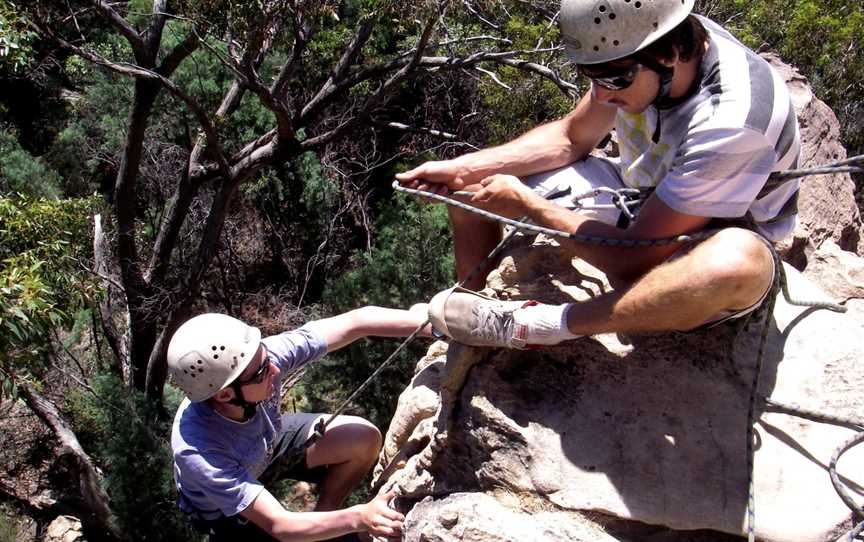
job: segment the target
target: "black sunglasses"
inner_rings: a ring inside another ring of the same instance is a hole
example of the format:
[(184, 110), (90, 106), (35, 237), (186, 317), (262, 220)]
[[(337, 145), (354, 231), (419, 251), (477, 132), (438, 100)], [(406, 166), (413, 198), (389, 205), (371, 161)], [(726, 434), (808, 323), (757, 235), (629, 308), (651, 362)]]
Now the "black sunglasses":
[(237, 381), (240, 385), (255, 384), (262, 382), (268, 373), (270, 364), (268, 355), (262, 344), (262, 358), (260, 363), (254, 374), (245, 380), (240, 380), (239, 377)]
[(628, 68), (618, 71), (591, 72), (592, 70), (583, 66), (577, 66), (577, 72), (590, 80), (595, 84), (605, 89), (615, 91), (623, 90), (631, 86), (642, 66), (638, 62)]

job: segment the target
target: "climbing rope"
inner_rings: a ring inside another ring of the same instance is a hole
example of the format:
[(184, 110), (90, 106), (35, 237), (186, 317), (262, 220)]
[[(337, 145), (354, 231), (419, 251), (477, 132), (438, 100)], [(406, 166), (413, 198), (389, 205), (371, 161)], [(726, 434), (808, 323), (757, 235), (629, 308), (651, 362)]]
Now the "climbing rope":
[[(765, 316), (759, 341), (747, 417), (747, 450), (748, 490), (747, 519), (748, 542), (755, 542), (755, 486), (753, 477), (755, 426), (759, 384), (768, 332), (768, 322), (773, 311), (778, 292), (782, 292), (784, 298), (790, 305), (807, 307), (817, 310), (829, 310), (840, 313), (846, 312), (846, 306), (822, 301), (800, 300), (791, 297), (782, 263), (776, 251), (771, 246), (776, 272), (766, 305)], [(661, 246), (704, 239), (718, 230), (705, 230), (691, 234), (657, 239), (616, 239), (588, 236), (542, 227), (519, 220), (513, 220), (470, 205), (449, 197), (430, 192), (407, 188), (394, 181), (393, 189), (423, 198), (436, 200), (512, 227), (511, 234), (519, 229), (597, 246), (634, 247)], [(818, 168), (775, 172), (768, 180), (776, 184), (805, 176), (839, 172), (864, 171), (864, 154)], [(840, 456), (852, 447), (864, 441), (864, 432), (861, 432), (842, 445), (835, 453), (829, 470), (832, 484), (843, 502), (860, 518), (864, 515), (845, 490), (836, 472), (836, 463)], [(631, 219), (630, 206), (637, 206), (641, 201), (633, 198), (632, 188), (621, 193), (609, 188), (595, 190), (577, 195), (574, 199), (594, 196), (608, 191), (612, 193), (614, 205)], [(792, 406), (774, 403), (774, 409), (793, 415), (800, 415), (806, 413)], [(848, 540), (853, 540), (864, 528), (864, 520), (848, 534)], [(854, 425), (856, 421), (835, 417), (829, 417), (845, 425)], [(473, 197), (473, 192), (460, 191), (450, 194), (459, 197)], [(500, 251), (501, 244), (492, 252)]]
[[(615, 239), (582, 235), (543, 227), (525, 222), (526, 217), (514, 220), (474, 207), (449, 197), (405, 187), (394, 181), (392, 186), (395, 190), (428, 199), (433, 199), (504, 224), (513, 228), (499, 243), (457, 286), (467, 282), (498, 255), (518, 231), (529, 231), (591, 245), (617, 247), (639, 247), (662, 246), (705, 239), (718, 230), (705, 230), (686, 235), (654, 239)], [(748, 466), (748, 541), (755, 542), (755, 495), (753, 479), (753, 442), (755, 435), (755, 412), (758, 399), (758, 389), (767, 338), (768, 322), (776, 301), (778, 291), (782, 292), (786, 302), (792, 305), (845, 312), (846, 308), (840, 305), (818, 301), (802, 301), (791, 298), (782, 265), (776, 251), (772, 249), (776, 272), (767, 303), (757, 356), (748, 414), (747, 462)], [(856, 427), (860, 432), (842, 444), (832, 457), (828, 470), (832, 483), (843, 502), (860, 518), (864, 515), (845, 490), (836, 472), (836, 465), (841, 455), (864, 440), (864, 427), (858, 421), (811, 412), (796, 406), (783, 404), (763, 398), (765, 405), (782, 412), (829, 423)], [(314, 433), (295, 454), (291, 462), (296, 463), (305, 457), (305, 451), (322, 437), (330, 423), (345, 410), (422, 330), (429, 322), (428, 318), (399, 345), (396, 350), (325, 420), (319, 420)], [(613, 204), (581, 204), (581, 209), (602, 209), (617, 208), (632, 221), (634, 217), (633, 208), (637, 208), (652, 189), (614, 189), (602, 187), (574, 196), (575, 201), (604, 194), (611, 196)], [(864, 172), (864, 154), (828, 164), (823, 167), (775, 172), (769, 178), (766, 184), (776, 185), (805, 176), (843, 172)], [(847, 540), (852, 541), (864, 530), (864, 520), (848, 533)], [(472, 197), (472, 192), (459, 191), (450, 194), (459, 197)], [(290, 376), (289, 380), (294, 383), (302, 377), (301, 373)]]

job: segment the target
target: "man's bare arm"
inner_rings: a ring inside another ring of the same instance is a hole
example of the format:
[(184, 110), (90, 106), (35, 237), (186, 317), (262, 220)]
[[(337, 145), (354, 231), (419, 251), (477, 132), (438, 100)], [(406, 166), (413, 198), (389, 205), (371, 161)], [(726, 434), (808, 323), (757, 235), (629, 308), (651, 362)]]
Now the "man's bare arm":
[(457, 157), (451, 160), (427, 162), (407, 172), (396, 175), (399, 181), (406, 184), (413, 183), (420, 189), (434, 188), (435, 183), (443, 184), (453, 190), (460, 190), (494, 174), (507, 174), (521, 177), (561, 167), (587, 156), (609, 132), (614, 124), (615, 108), (589, 99), (591, 94), (586, 94), (573, 111), (563, 118), (537, 127), (508, 143)]
[(365, 306), (339, 315), (314, 321), (307, 324), (312, 327), (325, 339), (328, 352), (337, 350), (363, 337), (371, 336), (386, 337), (404, 337), (410, 335), (427, 317), (425, 310), (406, 310), (386, 308), (374, 306)]
[(265, 489), (240, 515), (253, 523), (279, 541), (305, 542), (329, 539), (352, 532), (368, 532), (376, 536), (389, 537), (400, 533), (404, 517), (398, 512), (389, 508), (387, 504), (393, 496), (392, 494), (380, 495), (368, 503), (354, 506), (342, 510), (323, 512), (289, 512)]

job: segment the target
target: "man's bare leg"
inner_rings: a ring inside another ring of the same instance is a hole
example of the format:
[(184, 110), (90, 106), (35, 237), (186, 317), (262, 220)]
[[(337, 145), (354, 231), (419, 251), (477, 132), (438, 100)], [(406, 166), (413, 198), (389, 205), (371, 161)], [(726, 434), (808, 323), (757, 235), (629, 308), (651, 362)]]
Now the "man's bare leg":
[(364, 419), (353, 416), (338, 416), (328, 427), (324, 436), (307, 450), (306, 458), (308, 467), (313, 468), (324, 465), (328, 466), (327, 475), (319, 487), (319, 497), (315, 511), (329, 511), (341, 508), (346, 497), (360, 482), (376, 461), (382, 442), (381, 434), (376, 427)]
[(587, 335), (608, 332), (689, 330), (701, 325), (722, 311), (744, 309), (758, 302), (773, 280), (773, 259), (770, 250), (756, 234), (740, 228), (728, 228), (697, 244), (678, 257), (651, 270), (631, 285), (586, 301), (572, 304), (567, 314), (567, 325), (572, 334)]
[[(453, 233), (454, 251), (457, 279), (463, 281), (500, 241), (502, 237), (502, 229), (499, 224), (454, 207), (449, 207), (448, 211)], [(478, 271), (464, 286), (469, 289), (482, 289), (485, 285), (486, 276), (495, 266), (496, 262), (491, 262), (483, 269)]]

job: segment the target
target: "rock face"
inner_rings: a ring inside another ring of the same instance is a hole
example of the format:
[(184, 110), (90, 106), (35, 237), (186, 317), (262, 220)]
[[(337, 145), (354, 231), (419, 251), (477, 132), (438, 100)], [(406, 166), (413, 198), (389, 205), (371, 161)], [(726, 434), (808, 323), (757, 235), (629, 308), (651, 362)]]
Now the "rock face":
[[(864, 248), (860, 241), (864, 230), (854, 196), (854, 183), (847, 173), (807, 177), (802, 181), (799, 200), (799, 223), (791, 241), (787, 259), (800, 269), (805, 268), (811, 254), (827, 240), (831, 240), (843, 250), (853, 252), (860, 256), (864, 255)], [(835, 115), (826, 104), (815, 97), (806, 79), (793, 68), (785, 64), (774, 54), (766, 54), (765, 57), (786, 81), (798, 116), (801, 136), (803, 142), (801, 168), (813, 167), (844, 159), (848, 156), (839, 141), (839, 124)]]
[(44, 542), (76, 542), (84, 540), (81, 522), (76, 517), (65, 516), (59, 516), (48, 525), (44, 537)]
[[(807, 310), (779, 299), (772, 313), (759, 315), (741, 330), (730, 324), (697, 333), (641, 336), (601, 335), (535, 351), (505, 351), (435, 343), (419, 363), (412, 383), (403, 393), (386, 438), (376, 475), (377, 487), (398, 489), (400, 508), (407, 512), (405, 541), (580, 541), (645, 540), (666, 542), (736, 540), (745, 533), (747, 496), (747, 414), (763, 320), (767, 323), (766, 348), (758, 394), (776, 402), (797, 403), (811, 410), (855, 418), (864, 417), (864, 374), (860, 370), (864, 312), (864, 262), (855, 253), (861, 227), (848, 176), (839, 176), (829, 203), (815, 187), (822, 181), (803, 182), (801, 225), (784, 253), (807, 272), (805, 276), (786, 264), (790, 292), (797, 299), (846, 300), (847, 314)], [(757, 536), (770, 541), (833, 541), (851, 528), (853, 519), (831, 483), (826, 469), (836, 448), (856, 432), (846, 427), (819, 423), (760, 407), (755, 432), (755, 503)], [(608, 288), (602, 274), (580, 262), (565, 259), (552, 241), (522, 237), (513, 244), (498, 269), (489, 275), (487, 293), (500, 297), (558, 303), (583, 299)], [(864, 499), (864, 450), (855, 448), (841, 458), (838, 473), (860, 506)], [(822, 111), (804, 125), (822, 135), (833, 120), (811, 95), (805, 102), (796, 91), (796, 106)], [(844, 157), (818, 155), (815, 150), (808, 163), (822, 163)], [(820, 141), (807, 149), (830, 148), (829, 142)], [(831, 207), (829, 218), (819, 214)]]

